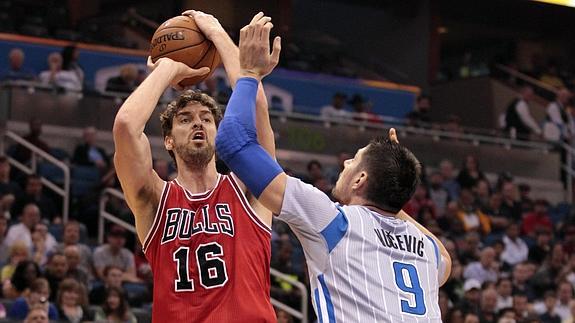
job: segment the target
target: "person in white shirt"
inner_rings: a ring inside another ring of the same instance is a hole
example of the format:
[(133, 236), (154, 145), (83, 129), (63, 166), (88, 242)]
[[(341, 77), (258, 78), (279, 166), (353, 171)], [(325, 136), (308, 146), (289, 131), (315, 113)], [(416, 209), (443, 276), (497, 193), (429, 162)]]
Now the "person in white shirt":
[(77, 73), (71, 70), (62, 70), (62, 57), (60, 53), (55, 52), (48, 55), (48, 62), (49, 70), (44, 71), (40, 73), (39, 77), (41, 82), (48, 85), (54, 85), (62, 88), (68, 91), (82, 91), (82, 82)]
[(542, 132), (538, 124), (530, 114), (529, 106), (529, 102), (533, 100), (534, 96), (534, 92), (532, 86), (526, 85), (520, 89), (520, 96), (510, 103), (507, 109), (505, 117), (505, 130), (510, 132), (512, 136), (514, 131), (518, 139), (529, 139), (529, 135), (533, 133), (540, 136)]
[(321, 108), (320, 113), (322, 118), (328, 121), (335, 120), (339, 121), (349, 119), (351, 115), (350, 112), (345, 110), (346, 94), (338, 92), (333, 95), (332, 103)]
[(12, 247), (15, 243), (19, 241), (25, 245), (31, 252), (33, 247), (32, 236), (32, 232), (36, 224), (40, 223), (40, 210), (37, 205), (33, 203), (28, 203), (30, 204), (25, 205), (22, 211), (20, 218), (20, 223), (11, 226), (9, 229), (5, 239), (5, 243), (8, 247)]
[(497, 304), (496, 309), (499, 313), (499, 311), (505, 308), (509, 308), (513, 307), (513, 295), (512, 297), (513, 286), (510, 278), (500, 278), (496, 286), (498, 295), (497, 298)]
[(510, 265), (513, 266), (526, 260), (528, 256), (529, 250), (526, 244), (519, 236), (519, 225), (516, 223), (512, 223), (506, 228), (506, 233), (503, 237), (504, 249), (500, 257), (501, 261)]
[(573, 129), (573, 123), (572, 116), (567, 111), (567, 106), (573, 94), (566, 88), (562, 88), (557, 91), (555, 101), (549, 103), (547, 107), (546, 114), (546, 121), (556, 127), (561, 138), (556, 138), (566, 141), (570, 141), (575, 134), (575, 129)]

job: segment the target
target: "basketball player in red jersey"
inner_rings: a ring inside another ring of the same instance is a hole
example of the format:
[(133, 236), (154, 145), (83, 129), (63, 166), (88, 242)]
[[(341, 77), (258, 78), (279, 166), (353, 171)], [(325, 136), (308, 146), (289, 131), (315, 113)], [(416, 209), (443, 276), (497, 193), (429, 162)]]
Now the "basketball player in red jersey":
[[(184, 78), (206, 74), (207, 68), (195, 70), (181, 63), (162, 57), (152, 66), (153, 71), (125, 102), (117, 113), (113, 130), (116, 151), (114, 158), (117, 173), (128, 204), (135, 217), (137, 233), (154, 275), (153, 322), (276, 322), (275, 315), (270, 300), (270, 263), (271, 213), (261, 206), (246, 191), (245, 186), (234, 177), (218, 174), (216, 170), (214, 145), (217, 125), (223, 115), (214, 100), (207, 95), (189, 91), (185, 92), (162, 113), (161, 119), (165, 147), (176, 162), (178, 172), (176, 180), (165, 182), (153, 171), (150, 144), (144, 132), (144, 128), (164, 90), (170, 85), (175, 86)], [(215, 18), (200, 12), (186, 11), (193, 17), (205, 36), (215, 44), (221, 57), (229, 79), (233, 87), (239, 75), (239, 51)], [(258, 140), (273, 157), (275, 150), (272, 131), (267, 111), (267, 103), (260, 83), (257, 104)], [(271, 28), (270, 18), (258, 13), (249, 24), (260, 24)]]

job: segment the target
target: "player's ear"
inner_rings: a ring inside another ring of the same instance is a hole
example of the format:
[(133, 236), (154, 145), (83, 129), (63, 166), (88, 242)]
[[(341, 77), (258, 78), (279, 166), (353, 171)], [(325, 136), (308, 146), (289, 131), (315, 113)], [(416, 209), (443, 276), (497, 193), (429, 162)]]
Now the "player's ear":
[(355, 177), (353, 181), (352, 188), (354, 190), (359, 190), (363, 188), (364, 188), (367, 183), (367, 178), (368, 176), (366, 172), (364, 171), (360, 171)]
[(170, 136), (165, 136), (164, 139), (164, 145), (166, 150), (172, 150), (173, 148), (173, 138)]

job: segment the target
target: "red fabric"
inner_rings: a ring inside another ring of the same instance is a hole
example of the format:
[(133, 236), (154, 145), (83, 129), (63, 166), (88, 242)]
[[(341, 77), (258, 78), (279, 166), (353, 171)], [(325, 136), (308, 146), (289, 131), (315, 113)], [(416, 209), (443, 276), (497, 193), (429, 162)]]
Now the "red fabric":
[(530, 235), (534, 233), (536, 229), (541, 227), (546, 228), (551, 232), (553, 228), (553, 225), (548, 214), (538, 214), (531, 212), (524, 217), (523, 222), (523, 234)]
[[(154, 322), (277, 322), (270, 300), (270, 278), (271, 230), (258, 219), (249, 206), (245, 198), (231, 177), (222, 175), (216, 187), (211, 191), (198, 195), (192, 195), (176, 182), (169, 182), (164, 191), (157, 216), (149, 236), (143, 244), (145, 254), (151, 265), (154, 276), (154, 298), (152, 314)], [(187, 269), (183, 263), (186, 251), (188, 262)], [(190, 281), (193, 285), (193, 292), (190, 287)], [(187, 273), (188, 278), (181, 276)]]

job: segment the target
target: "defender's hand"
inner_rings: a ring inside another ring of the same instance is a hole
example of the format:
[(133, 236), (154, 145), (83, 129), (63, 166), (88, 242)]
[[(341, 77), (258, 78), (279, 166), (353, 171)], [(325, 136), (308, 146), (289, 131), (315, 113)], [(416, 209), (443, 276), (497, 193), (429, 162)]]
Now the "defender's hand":
[(281, 40), (279, 36), (274, 39), (272, 52), (270, 55), (270, 48), (269, 39), (270, 31), (273, 26), (271, 22), (271, 18), (265, 16), (260, 11), (252, 20), (249, 24), (240, 30), (240, 41), (239, 45), (240, 55), (240, 76), (246, 76), (255, 78), (259, 81), (273, 70), (278, 63), (281, 49)]
[(217, 18), (210, 14), (207, 14), (201, 11), (191, 10), (186, 10), (182, 14), (193, 18), (196, 24), (201, 31), (208, 39), (213, 41), (215, 36), (222, 33), (226, 35), (226, 32), (219, 22)]
[(184, 89), (178, 84), (184, 79), (207, 74), (211, 69), (207, 67), (203, 67), (199, 69), (195, 69), (191, 68), (185, 64), (180, 62), (175, 61), (169, 58), (164, 57), (159, 59), (153, 64), (149, 56), (147, 64), (151, 71), (158, 69), (166, 69), (169, 71), (171, 79), (170, 84), (173, 87), (178, 90)]

